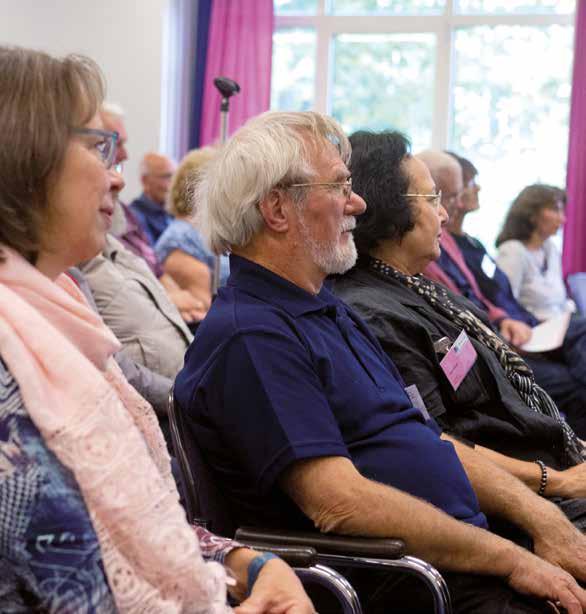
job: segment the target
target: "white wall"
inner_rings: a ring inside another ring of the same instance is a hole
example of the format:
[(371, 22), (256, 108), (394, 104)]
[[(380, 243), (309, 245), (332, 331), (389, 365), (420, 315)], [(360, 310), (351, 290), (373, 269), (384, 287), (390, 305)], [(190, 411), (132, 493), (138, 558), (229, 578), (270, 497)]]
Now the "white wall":
[(120, 103), (127, 111), (128, 149), (130, 158), (125, 167), (126, 187), (122, 196), (127, 202), (140, 193), (138, 166), (141, 157), (147, 150), (159, 150), (161, 103), (161, 78), (164, 18), (169, 0), (0, 0), (0, 44), (17, 45), (39, 49), (58, 55), (74, 52), (88, 55), (96, 61), (105, 73), (108, 85), (108, 99)]

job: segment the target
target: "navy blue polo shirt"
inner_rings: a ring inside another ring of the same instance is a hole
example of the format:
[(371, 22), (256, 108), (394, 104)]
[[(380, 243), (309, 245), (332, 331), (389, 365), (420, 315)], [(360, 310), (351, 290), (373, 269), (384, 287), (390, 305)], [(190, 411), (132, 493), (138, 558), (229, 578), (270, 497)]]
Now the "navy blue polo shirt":
[[(497, 266), (495, 261), (489, 256), (483, 244), (478, 240), (467, 235), (452, 235), (461, 251), (467, 265), (477, 281), (481, 291), (488, 300), (498, 307), (504, 310), (510, 318), (521, 321), (532, 327), (538, 325), (539, 321), (518, 302), (514, 297), (510, 283), (506, 274)], [(490, 263), (489, 268), (484, 263)]]
[(439, 429), (432, 419), (427, 420), (410, 402), (398, 372), (361, 320), (325, 287), (315, 296), (251, 261), (232, 255), (230, 261), (231, 274), (226, 286), (221, 289), (187, 353), (184, 367), (175, 381), (175, 396), (186, 415), (190, 429), (214, 472), (214, 476), (228, 496), (240, 524), (259, 524), (304, 529), (312, 525), (278, 486), (278, 478), (287, 467), (301, 459), (328, 456), (349, 457), (364, 476), (421, 497), (456, 518), (484, 528), (488, 525), (453, 446), (439, 438)]

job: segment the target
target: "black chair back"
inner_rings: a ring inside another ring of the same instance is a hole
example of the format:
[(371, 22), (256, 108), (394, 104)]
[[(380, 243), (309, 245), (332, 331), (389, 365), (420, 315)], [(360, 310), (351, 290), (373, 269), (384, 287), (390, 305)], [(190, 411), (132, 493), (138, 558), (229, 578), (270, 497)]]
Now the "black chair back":
[(174, 451), (181, 470), (187, 517), (189, 522), (202, 525), (214, 533), (232, 538), (237, 528), (230, 512), (226, 500), (221, 491), (215, 484), (210, 470), (189, 430), (182, 410), (175, 399), (172, 388), (169, 394), (168, 415)]

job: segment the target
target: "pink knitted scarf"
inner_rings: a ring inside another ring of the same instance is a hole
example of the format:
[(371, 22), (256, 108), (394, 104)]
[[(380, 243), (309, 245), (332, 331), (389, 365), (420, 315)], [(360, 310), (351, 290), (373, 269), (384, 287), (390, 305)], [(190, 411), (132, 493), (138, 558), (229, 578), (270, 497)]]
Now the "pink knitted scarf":
[(119, 348), (119, 343), (97, 314), (91, 311), (76, 285), (64, 274), (54, 283), (14, 252), (3, 247), (4, 262), (0, 263), (0, 354), (19, 385), (25, 406), (46, 444), (63, 464), (73, 472), (86, 504), (98, 538), (109, 584), (120, 612), (226, 612), (226, 578), (224, 569), (218, 563), (207, 563), (202, 559), (196, 535), (186, 521), (170, 471), (169, 457), (152, 408), (126, 381), (112, 357)]

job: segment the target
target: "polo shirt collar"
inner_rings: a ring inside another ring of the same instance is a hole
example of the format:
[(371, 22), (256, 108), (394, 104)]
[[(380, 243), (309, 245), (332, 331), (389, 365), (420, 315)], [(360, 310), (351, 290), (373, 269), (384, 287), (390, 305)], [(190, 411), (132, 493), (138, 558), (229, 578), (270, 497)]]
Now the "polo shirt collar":
[(324, 285), (317, 295), (313, 295), (300, 287), (260, 265), (245, 258), (232, 254), (230, 254), (230, 275), (227, 284), (263, 300), (282, 308), (295, 318), (311, 312), (327, 311), (336, 308), (341, 303)]
[(143, 193), (142, 193), (138, 200), (139, 200), (144, 207), (150, 211), (157, 214), (163, 214), (167, 215), (163, 205), (158, 204)]

